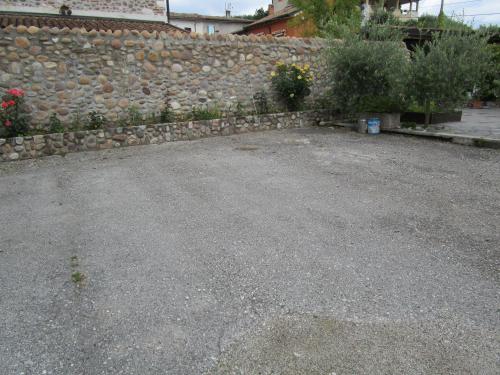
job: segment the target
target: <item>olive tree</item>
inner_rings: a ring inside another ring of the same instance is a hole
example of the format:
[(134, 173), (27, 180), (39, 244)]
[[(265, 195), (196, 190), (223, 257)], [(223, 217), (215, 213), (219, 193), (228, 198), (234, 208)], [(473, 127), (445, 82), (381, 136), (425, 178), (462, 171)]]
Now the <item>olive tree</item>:
[(328, 51), (328, 63), (333, 97), (340, 110), (351, 113), (368, 112), (399, 112), (405, 103), (405, 93), (408, 77), (409, 55), (401, 40), (401, 36), (388, 29), (374, 27), (364, 30), (363, 34), (352, 34), (340, 41), (331, 39)]
[(424, 108), (426, 125), (430, 122), (431, 107), (435, 106), (443, 110), (451, 110), (463, 104), (467, 97), (468, 92), (473, 92), (476, 87), (481, 84), (491, 67), (491, 55), (487, 47), (487, 37), (479, 33), (469, 32), (456, 32), (444, 32), (440, 34), (434, 34), (432, 40), (416, 48), (412, 55), (411, 72), (411, 79), (409, 87), (411, 97)]

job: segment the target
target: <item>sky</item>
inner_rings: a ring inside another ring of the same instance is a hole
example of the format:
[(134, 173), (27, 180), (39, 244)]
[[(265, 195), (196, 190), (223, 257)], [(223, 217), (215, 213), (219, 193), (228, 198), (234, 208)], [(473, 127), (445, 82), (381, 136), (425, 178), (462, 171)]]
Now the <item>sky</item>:
[[(266, 9), (271, 0), (170, 0), (171, 11), (176, 12), (182, 12), (197, 13), (211, 15), (224, 15), (225, 11), (225, 4), (231, 3), (232, 15), (249, 14), (253, 14), (255, 10), (261, 7)], [(476, 27), (482, 24), (493, 24), (500, 25), (500, 0), (445, 0), (445, 5), (444, 10), (447, 15), (458, 17), (463, 14), (468, 15), (482, 14), (475, 16), (469, 16), (463, 17), (466, 23), (471, 24)], [(420, 0), (419, 13), (438, 14), (441, 0)], [(492, 16), (491, 13), (498, 13)]]
[[(451, 16), (475, 27), (482, 25), (495, 24), (500, 26), (500, 0), (444, 0), (444, 11), (446, 15)], [(419, 13), (421, 15), (425, 13), (436, 15), (439, 13), (441, 0), (420, 0)], [(465, 14), (465, 18), (461, 16)], [(413, 6), (415, 10), (415, 3)]]
[(172, 12), (180, 12), (197, 13), (211, 15), (225, 15), (225, 5), (229, 3), (231, 4), (231, 11), (233, 15), (250, 14), (254, 14), (256, 9), (262, 7), (267, 10), (268, 4), (272, 3), (272, 0), (170, 0), (170, 7)]

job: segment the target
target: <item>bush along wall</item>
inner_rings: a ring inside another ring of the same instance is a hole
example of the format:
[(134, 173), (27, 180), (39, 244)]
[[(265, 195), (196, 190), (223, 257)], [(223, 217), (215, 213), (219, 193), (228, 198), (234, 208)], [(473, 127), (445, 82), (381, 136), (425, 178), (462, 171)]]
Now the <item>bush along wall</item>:
[[(308, 64), (318, 76), (325, 70), (320, 51), (325, 43), (319, 39), (304, 39), (225, 35), (208, 35), (138, 31), (120, 30), (116, 31), (43, 28), (19, 26), (0, 29), (0, 92), (15, 87), (25, 91), (24, 101), (29, 108), (32, 126), (41, 127), (48, 123), (53, 113), (57, 114), (63, 124), (71, 123), (75, 117), (86, 117), (92, 110), (101, 113), (111, 122), (117, 122), (126, 115), (131, 107), (138, 107), (143, 114), (159, 113), (167, 106), (177, 112), (190, 112), (193, 107), (208, 106), (218, 106), (222, 109), (243, 107), (251, 110), (255, 106), (252, 97), (261, 90), (270, 91), (269, 76), (278, 60), (287, 63)], [(321, 97), (327, 88), (324, 80), (316, 80), (311, 89), (315, 97)]]
[(293, 112), (234, 117), (222, 119), (182, 122), (153, 125), (134, 126), (60, 133), (10, 138), (0, 138), (0, 161), (10, 161), (22, 159), (29, 159), (52, 155), (63, 155), (74, 152), (94, 150), (101, 150), (139, 145), (154, 144), (184, 140), (191, 140), (213, 136), (237, 134), (262, 130), (293, 128), (328, 124), (335, 120), (335, 112), (328, 110), (311, 110), (313, 111)]

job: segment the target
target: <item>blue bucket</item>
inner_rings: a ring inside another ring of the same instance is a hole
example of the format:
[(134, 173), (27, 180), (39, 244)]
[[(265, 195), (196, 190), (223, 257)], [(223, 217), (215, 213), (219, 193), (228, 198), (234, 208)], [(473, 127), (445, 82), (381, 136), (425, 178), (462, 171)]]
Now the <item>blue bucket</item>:
[(380, 124), (381, 122), (379, 118), (369, 118), (367, 122), (368, 134), (375, 135), (380, 133)]

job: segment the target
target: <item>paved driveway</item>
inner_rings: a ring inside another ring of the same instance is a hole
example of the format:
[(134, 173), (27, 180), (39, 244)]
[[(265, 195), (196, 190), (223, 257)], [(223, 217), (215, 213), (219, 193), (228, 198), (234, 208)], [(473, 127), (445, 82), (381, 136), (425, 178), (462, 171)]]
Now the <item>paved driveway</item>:
[(464, 108), (461, 122), (453, 122), (431, 125), (422, 131), (426, 132), (434, 132), (452, 134), (466, 136), (480, 137), (500, 141), (500, 108), (474, 109)]
[(341, 130), (311, 129), (270, 132), (90, 153), (0, 165), (0, 374), (412, 374), (498, 374), (500, 207), (500, 152), (392, 135), (369, 137)]

